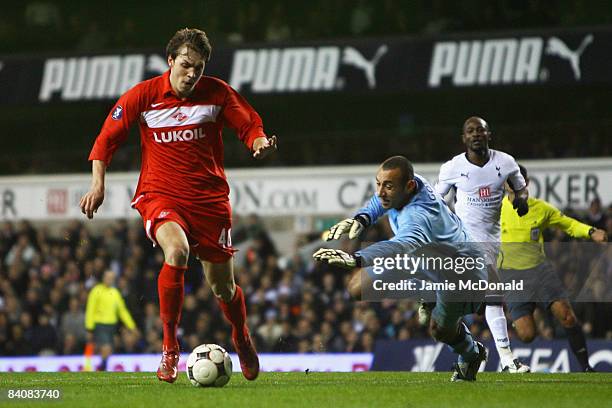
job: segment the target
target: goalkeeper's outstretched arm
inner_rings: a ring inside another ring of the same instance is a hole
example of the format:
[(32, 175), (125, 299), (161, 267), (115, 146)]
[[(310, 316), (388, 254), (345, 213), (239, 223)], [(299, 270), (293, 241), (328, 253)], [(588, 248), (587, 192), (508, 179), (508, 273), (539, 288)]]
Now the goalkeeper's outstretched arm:
[(349, 239), (356, 239), (368, 226), (372, 224), (386, 212), (380, 203), (378, 198), (375, 194), (363, 208), (359, 209), (354, 217), (345, 219), (331, 227), (325, 238), (327, 241), (340, 239), (344, 234), (348, 234)]
[(369, 221), (365, 215), (360, 214), (352, 218), (348, 218), (343, 220), (331, 227), (326, 236), (325, 239), (327, 241), (340, 239), (343, 235), (348, 233), (349, 239), (354, 239), (358, 237), (369, 224)]

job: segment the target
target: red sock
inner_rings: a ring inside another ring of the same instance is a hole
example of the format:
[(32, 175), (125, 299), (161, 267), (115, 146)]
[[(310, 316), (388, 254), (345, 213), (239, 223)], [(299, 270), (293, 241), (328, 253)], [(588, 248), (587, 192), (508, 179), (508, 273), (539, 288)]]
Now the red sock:
[(183, 303), (184, 291), (184, 277), (187, 267), (174, 266), (164, 263), (158, 277), (158, 291), (160, 307), (160, 315), (163, 325), (163, 344), (164, 348), (178, 348), (178, 341), (176, 335), (178, 325), (180, 318)]
[(233, 299), (227, 303), (217, 297), (218, 303), (226, 318), (231, 324), (233, 329), (241, 331), (245, 329), (246, 315), (246, 306), (243, 291), (237, 284)]

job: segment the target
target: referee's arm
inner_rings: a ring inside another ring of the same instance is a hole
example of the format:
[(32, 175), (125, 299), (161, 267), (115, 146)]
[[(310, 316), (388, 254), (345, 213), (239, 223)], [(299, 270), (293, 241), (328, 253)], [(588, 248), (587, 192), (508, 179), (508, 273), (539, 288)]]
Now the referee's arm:
[(137, 327), (129, 311), (126, 306), (124, 301), (119, 291), (117, 289), (115, 292), (117, 298), (118, 314), (119, 318), (128, 329), (133, 330)]
[(95, 326), (95, 314), (96, 306), (98, 299), (99, 292), (96, 285), (90, 292), (88, 296), (86, 307), (85, 320), (85, 324), (86, 330), (90, 331), (94, 330)]
[(590, 239), (590, 232), (593, 227), (565, 215), (558, 209), (549, 203), (547, 203), (548, 225), (552, 227), (556, 227), (562, 230), (569, 235), (575, 238), (581, 238)]

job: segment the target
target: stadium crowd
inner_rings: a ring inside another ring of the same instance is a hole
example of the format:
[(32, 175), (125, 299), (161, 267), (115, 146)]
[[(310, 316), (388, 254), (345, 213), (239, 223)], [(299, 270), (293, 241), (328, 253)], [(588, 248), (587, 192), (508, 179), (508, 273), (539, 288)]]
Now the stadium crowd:
[(286, 2), (278, 0), (248, 1), (244, 0), (206, 1), (193, 0), (182, 2), (180, 8), (171, 13), (167, 13), (167, 8), (148, 3), (145, 9), (136, 2), (128, 3), (114, 0), (76, 5), (67, 0), (30, 0), (15, 3), (0, 14), (0, 35), (3, 39), (0, 50), (39, 51), (66, 50), (66, 44), (72, 44), (75, 50), (86, 51), (157, 46), (165, 40), (170, 31), (179, 26), (199, 26), (217, 34), (216, 43), (235, 43), (259, 41), (269, 42), (363, 36), (421, 34), (526, 28), (538, 28), (605, 24), (611, 21), (606, 2), (588, 2), (584, 0), (472, 1), (461, 2), (396, 0), (319, 0)]
[[(115, 270), (119, 277), (116, 284), (137, 324), (138, 330), (119, 329), (115, 337), (115, 353), (158, 353), (161, 348), (161, 324), (157, 307), (157, 273), (163, 260), (161, 251), (151, 246), (138, 222), (121, 220), (109, 225), (99, 234), (93, 234), (85, 224), (75, 220), (65, 225), (60, 237), (52, 236), (47, 227), (34, 227), (28, 221), (4, 222), (0, 228), (0, 354), (7, 356), (30, 355), (81, 354), (86, 341), (85, 310), (88, 293), (107, 269)], [(236, 217), (233, 239), (242, 249), (236, 276), (247, 297), (250, 327), (261, 352), (371, 352), (377, 339), (429, 338), (426, 330), (419, 326), (416, 312), (418, 305), (413, 301), (354, 302), (349, 299), (344, 288), (345, 274), (339, 270), (311, 262), (308, 254), (300, 255), (299, 247), (290, 257), (280, 257), (263, 223), (255, 215), (247, 217)], [(199, 263), (193, 261), (186, 275), (186, 291), (180, 331), (182, 348), (187, 351), (204, 341), (230, 346), (229, 331), (209, 288), (204, 283)], [(568, 238), (562, 233), (551, 233), (549, 254), (567, 287), (575, 286), (577, 265), (590, 263), (580, 245), (558, 246)], [(600, 318), (612, 314), (612, 304), (603, 302), (575, 303), (577, 314), (588, 337), (612, 339), (612, 320)], [(608, 249), (606, 258), (599, 262), (586, 284), (591, 299), (609, 299), (612, 258)], [(596, 199), (588, 211), (570, 214), (612, 234), (612, 205), (606, 209)], [(539, 336), (549, 339), (562, 336), (563, 332), (544, 312), (537, 317)], [(470, 327), (479, 338), (486, 340), (491, 336), (482, 317), (475, 316)], [(374, 241), (388, 234), (384, 222), (370, 230), (363, 240)], [(304, 245), (311, 241), (305, 236), (300, 244)], [(344, 245), (359, 245), (346, 241)]]

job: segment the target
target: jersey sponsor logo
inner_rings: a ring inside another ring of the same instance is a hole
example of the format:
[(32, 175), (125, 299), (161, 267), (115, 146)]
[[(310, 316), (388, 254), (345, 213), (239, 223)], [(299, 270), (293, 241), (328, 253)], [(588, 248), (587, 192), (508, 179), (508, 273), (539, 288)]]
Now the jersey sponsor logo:
[(164, 210), (160, 212), (158, 218), (163, 218), (167, 217), (170, 213), (170, 211)]
[(388, 46), (384, 44), (379, 46), (372, 57), (368, 59), (357, 49), (349, 46), (345, 47), (330, 46), (314, 47), (298, 47), (263, 49), (250, 49), (238, 50), (234, 52), (229, 84), (237, 90), (249, 84), (252, 93), (307, 91), (329, 91), (344, 87), (344, 79), (339, 73), (340, 68), (343, 64), (363, 71), (368, 87), (373, 90), (376, 86), (376, 69), (381, 59), (388, 52)]
[(172, 117), (174, 119), (179, 122), (181, 122), (188, 118), (188, 116), (182, 112), (180, 111), (179, 111), (170, 117)]
[(469, 179), (469, 172), (465, 172), (467, 173), (460, 173), (461, 178), (462, 177), (466, 177), (465, 178)]
[(205, 135), (203, 128), (197, 128), (195, 129), (186, 129), (171, 131), (158, 132), (153, 132), (153, 137), (155, 142), (160, 143), (185, 142), (194, 140), (203, 139)]
[(117, 105), (117, 107), (113, 110), (112, 115), (111, 114), (112, 119), (116, 121), (121, 119), (123, 115), (123, 108), (121, 105)]
[(152, 107), (154, 108), (160, 106), (164, 104), (164, 102), (161, 102), (157, 103), (152, 103), (151, 106)]
[(504, 38), (485, 40), (435, 42), (429, 72), (428, 85), (433, 88), (441, 86), (444, 79), (449, 80), (453, 86), (476, 86), (533, 83), (542, 82), (548, 80), (548, 70), (542, 66), (542, 58), (546, 55), (562, 58), (569, 62), (576, 81), (581, 80), (580, 59), (587, 46), (592, 43), (594, 38), (593, 34), (588, 34), (583, 38), (581, 43), (575, 51), (569, 48), (564, 41), (556, 37), (545, 38), (539, 37)]
[(488, 187), (481, 187), (479, 190), (479, 197), (482, 198), (486, 198), (491, 196), (491, 194), (490, 187), (486, 186)]
[(539, 240), (540, 230), (539, 228), (532, 228), (530, 232), (530, 239), (533, 241), (537, 241)]

